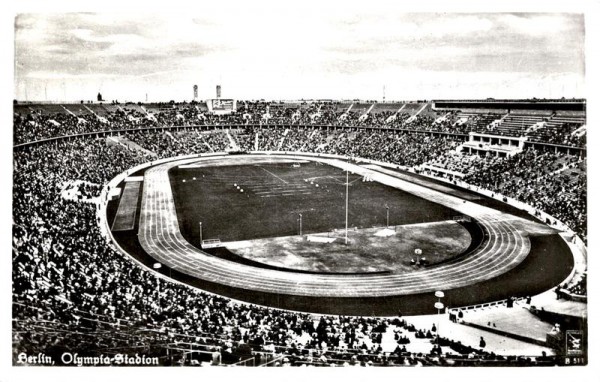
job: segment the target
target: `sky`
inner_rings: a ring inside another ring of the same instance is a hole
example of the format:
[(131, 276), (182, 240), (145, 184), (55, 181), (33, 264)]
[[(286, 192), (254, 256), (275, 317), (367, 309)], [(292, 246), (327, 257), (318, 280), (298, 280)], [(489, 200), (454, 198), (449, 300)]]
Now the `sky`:
[(215, 85), (221, 84), (224, 98), (249, 99), (346, 99), (387, 100), (445, 99), (585, 97), (585, 15), (574, 13), (411, 13), (389, 12), (384, 8), (322, 12), (300, 6), (277, 9), (211, 9), (195, 13), (20, 13), (15, 18), (14, 93), (17, 100), (58, 101), (94, 100), (99, 91), (106, 100), (133, 101), (190, 101), (193, 97), (193, 85), (198, 85), (200, 99), (215, 98)]

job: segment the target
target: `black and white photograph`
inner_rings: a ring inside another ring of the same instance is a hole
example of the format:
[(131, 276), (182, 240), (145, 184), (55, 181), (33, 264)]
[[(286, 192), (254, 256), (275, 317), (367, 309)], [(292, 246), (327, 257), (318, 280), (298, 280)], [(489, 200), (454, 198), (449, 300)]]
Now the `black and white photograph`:
[(133, 367), (194, 370), (193, 379), (203, 378), (203, 367), (227, 376), (225, 369), (332, 368), (383, 368), (392, 379), (409, 369), (457, 370), (490, 368), (580, 372), (595, 362), (589, 350), (595, 344), (588, 327), (588, 240), (595, 241), (588, 228), (588, 132), (595, 129), (591, 56), (596, 28), (590, 11), (598, 2), (530, 8), (510, 2), (498, 10), (470, 4), (452, 12), (444, 2), (422, 9), (382, 2), (303, 2), (284, 4), (259, 1), (147, 7), (143, 4), (72, 9), (35, 2), (4, 17), (11, 60), (4, 107), (8, 109), (3, 166), (7, 183), (5, 232), (13, 250), (4, 267), (7, 284), (1, 309), (7, 316), (4, 364), (11, 370), (10, 382), (24, 371), (118, 369)]

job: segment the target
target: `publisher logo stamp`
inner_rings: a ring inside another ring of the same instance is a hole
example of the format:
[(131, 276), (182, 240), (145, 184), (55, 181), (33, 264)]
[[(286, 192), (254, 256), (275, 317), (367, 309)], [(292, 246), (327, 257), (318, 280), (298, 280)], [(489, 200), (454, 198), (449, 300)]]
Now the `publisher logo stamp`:
[(582, 331), (576, 330), (567, 330), (566, 333), (566, 351), (567, 355), (583, 355), (583, 340)]

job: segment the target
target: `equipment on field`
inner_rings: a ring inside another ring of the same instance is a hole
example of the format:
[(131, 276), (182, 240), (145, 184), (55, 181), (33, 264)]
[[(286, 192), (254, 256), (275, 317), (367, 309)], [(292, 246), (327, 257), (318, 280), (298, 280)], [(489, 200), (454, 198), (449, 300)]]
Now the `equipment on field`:
[(223, 247), (223, 246), (220, 239), (209, 239), (205, 240), (202, 240), (202, 247), (203, 249), (214, 248)]

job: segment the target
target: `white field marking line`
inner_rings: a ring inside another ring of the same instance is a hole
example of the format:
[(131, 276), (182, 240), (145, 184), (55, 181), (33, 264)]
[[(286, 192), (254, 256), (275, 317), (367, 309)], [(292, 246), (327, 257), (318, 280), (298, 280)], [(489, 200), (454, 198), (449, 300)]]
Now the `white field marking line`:
[(288, 184), (289, 183), (275, 174), (269, 171), (264, 168), (259, 166), (259, 168), (260, 168), (264, 171), (268, 173), (274, 177), (278, 179), (286, 184)]
[[(343, 176), (343, 181), (333, 176), (329, 175), (326, 176), (312, 177), (306, 179), (310, 180), (314, 180), (322, 178), (329, 178), (335, 181), (335, 183), (341, 185), (345, 185), (345, 176)], [(358, 180), (365, 178), (362, 176), (355, 179), (351, 182), (348, 183), (351, 184)]]
[(297, 194), (297, 192), (292, 190), (282, 190), (284, 191), (274, 192), (268, 192), (264, 193), (264, 192), (260, 195), (275, 195), (273, 196), (282, 195), (292, 195)]
[(259, 190), (266, 191), (271, 190), (292, 189), (297, 189), (310, 188), (314, 187), (313, 185), (297, 184), (289, 184), (287, 185), (271, 187), (261, 187), (245, 186), (248, 188), (255, 190)]
[(276, 192), (284, 190), (298, 190), (311, 189), (315, 187), (315, 186), (306, 185), (296, 186), (291, 184), (281, 187), (260, 187), (258, 188), (245, 186), (248, 188), (256, 192), (269, 192), (271, 191)]
[(256, 187), (258, 186), (253, 186), (247, 185), (243, 183), (240, 183), (239, 186), (243, 186), (254, 191), (259, 191), (270, 190), (287, 189), (290, 187), (286, 185), (276, 186), (262, 186)]
[(258, 189), (274, 189), (299, 188), (303, 188), (312, 187), (312, 185), (303, 183), (289, 183), (286, 185), (255, 185), (247, 184), (243, 182), (242, 182), (238, 185), (243, 185), (247, 187), (247, 188)]
[(311, 191), (314, 187), (307, 187), (300, 189), (301, 188), (294, 189), (290, 189), (288, 188), (275, 190), (263, 191), (256, 191), (250, 188), (250, 190), (259, 195), (266, 194), (274, 194), (290, 192), (296, 193), (310, 189)]
[(336, 184), (345, 185), (345, 181), (341, 181), (336, 178), (332, 176), (327, 176), (327, 177), (332, 179), (334, 180)]
[(283, 196), (284, 197), (288, 196), (301, 195), (308, 195), (313, 194), (310, 192), (306, 192), (308, 193), (294, 193), (276, 194), (262, 195), (258, 197), (264, 198), (275, 197), (279, 197)]
[(285, 194), (267, 195), (262, 195), (258, 197), (262, 198), (266, 198), (282, 196), (302, 195), (309, 195), (313, 193), (311, 192), (307, 192), (305, 193), (301, 193), (289, 194)]
[(265, 197), (272, 196), (285, 196), (296, 195), (300, 193), (294, 192), (278, 192), (276, 193), (263, 193), (260, 195), (258, 196), (267, 196)]

